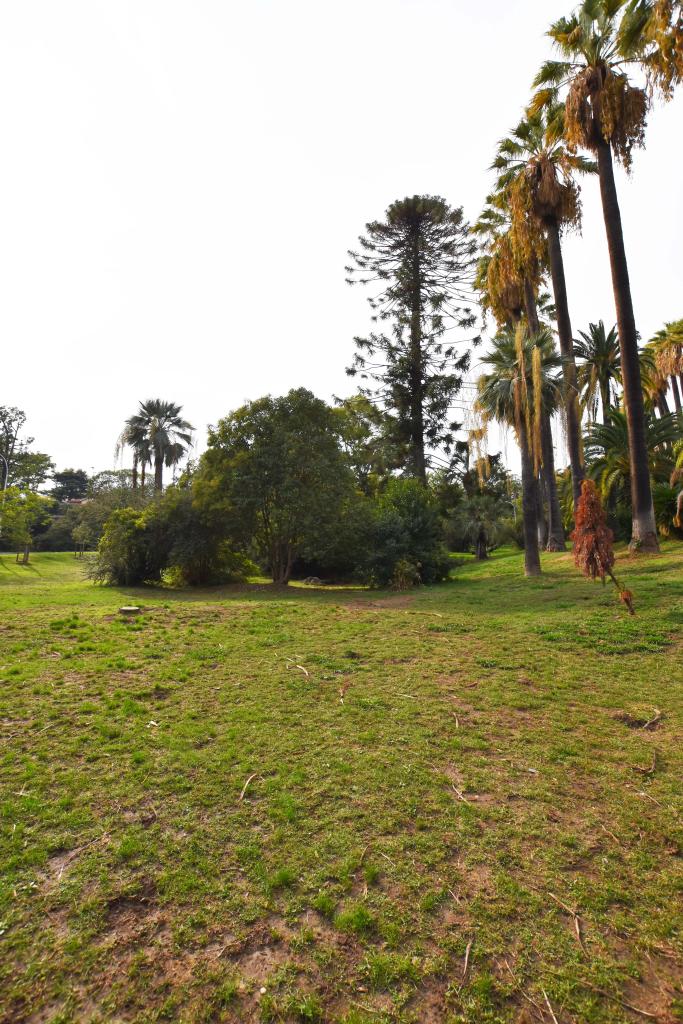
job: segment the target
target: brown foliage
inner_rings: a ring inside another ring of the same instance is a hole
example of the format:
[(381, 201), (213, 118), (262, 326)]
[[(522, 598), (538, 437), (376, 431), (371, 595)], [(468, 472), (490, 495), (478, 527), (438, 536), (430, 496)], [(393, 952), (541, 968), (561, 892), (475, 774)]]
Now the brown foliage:
[(588, 67), (576, 75), (568, 92), (565, 109), (567, 142), (572, 149), (582, 147), (595, 152), (601, 140), (611, 144), (615, 158), (628, 169), (631, 165), (633, 147), (644, 145), (644, 139), (648, 101), (645, 91), (630, 84), (626, 75), (613, 71), (603, 65)]
[(576, 510), (576, 522), (575, 529), (571, 536), (573, 542), (575, 563), (584, 575), (593, 579), (600, 578), (604, 584), (607, 575), (619, 591), (620, 600), (626, 605), (630, 614), (634, 614), (632, 593), (623, 586), (614, 575), (613, 568), (615, 561), (613, 546), (613, 534), (606, 524), (606, 520), (600, 497), (594, 482), (588, 478), (582, 482), (581, 493)]

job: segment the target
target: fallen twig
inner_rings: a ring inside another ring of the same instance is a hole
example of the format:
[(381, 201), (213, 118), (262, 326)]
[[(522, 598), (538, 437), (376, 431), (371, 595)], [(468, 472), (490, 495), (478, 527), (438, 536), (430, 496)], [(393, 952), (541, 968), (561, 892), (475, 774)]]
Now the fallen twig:
[(654, 725), (660, 721), (662, 717), (662, 712), (658, 709), (654, 708), (654, 716), (642, 725), (642, 730), (650, 729)]
[(631, 769), (644, 775), (651, 775), (655, 772), (657, 765), (657, 754), (656, 750), (653, 750), (652, 758), (652, 762), (650, 767), (642, 767), (633, 765)]
[(545, 1023), (545, 1015), (542, 1007), (534, 999), (524, 992), (507, 959), (503, 960), (513, 980), (513, 982), (517, 990), (524, 999), (533, 1006), (541, 1021)]
[(580, 917), (576, 909), (569, 906), (552, 893), (547, 894), (564, 910), (572, 917), (575, 934), (578, 942), (584, 952), (587, 952), (583, 939), (581, 931), (581, 922)]
[(462, 982), (464, 982), (466, 977), (468, 968), (471, 949), (473, 944), (472, 938), (467, 944), (465, 954), (463, 971), (462, 978)]
[(242, 802), (245, 795), (248, 787), (253, 780), (257, 775), (259, 773), (254, 773), (248, 777), (243, 787), (239, 797), (238, 802)]
[(648, 1018), (657, 1020), (659, 1015), (642, 1009), (621, 999), (621, 998), (588, 983), (583, 983), (591, 990), (603, 996), (640, 1015)]
[(65, 868), (74, 858), (86, 849), (104, 839), (109, 837), (110, 832), (104, 832), (99, 836), (92, 840), (76, 848), (69, 853), (62, 863), (57, 879), (59, 881), (61, 878)]
[(554, 1012), (545, 989), (541, 989), (547, 1006), (554, 1024), (559, 1024), (556, 1016)]
[(459, 800), (460, 800), (466, 804), (471, 805), (471, 801), (469, 801), (457, 787), (451, 782), (452, 789), (456, 794)]

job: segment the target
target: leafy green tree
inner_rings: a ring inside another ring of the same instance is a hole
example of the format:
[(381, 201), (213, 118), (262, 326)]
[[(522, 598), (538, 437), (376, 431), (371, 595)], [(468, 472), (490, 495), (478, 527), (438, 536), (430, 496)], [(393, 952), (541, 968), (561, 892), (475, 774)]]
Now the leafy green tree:
[(88, 492), (89, 477), (85, 470), (68, 468), (53, 474), (54, 486), (51, 493), (51, 497), (58, 501), (62, 501), (85, 498)]
[(403, 466), (425, 485), (429, 460), (428, 450), (441, 447), (449, 453), (458, 424), (452, 419), (452, 407), (469, 363), (469, 353), (457, 354), (457, 340), (446, 340), (446, 332), (455, 328), (470, 329), (474, 324), (472, 287), (476, 258), (476, 245), (460, 208), (453, 209), (440, 197), (412, 196), (391, 204), (384, 220), (368, 223), (358, 251), (350, 251), (347, 282), (373, 286), (374, 291), (369, 300), (375, 324), (390, 326), (390, 333), (378, 332), (355, 340), (358, 351), (348, 373), (374, 382), (376, 388), (362, 392), (373, 397), (393, 418), (395, 443), (403, 453)]
[(154, 490), (161, 491), (163, 487), (163, 468), (176, 466), (187, 452), (192, 443), (193, 426), (181, 416), (182, 406), (175, 403), (159, 399), (152, 399), (140, 403), (139, 411), (128, 419), (118, 442), (117, 449), (127, 446), (132, 448), (134, 457), (133, 486), (137, 486), (137, 468), (140, 463), (144, 474), (144, 467), (151, 462), (154, 466)]
[(545, 62), (533, 83), (539, 89), (532, 103), (531, 112), (557, 103), (560, 94), (565, 97), (565, 138), (570, 149), (583, 148), (596, 155), (605, 227), (608, 245), (621, 353), (621, 369), (629, 435), (633, 546), (648, 551), (658, 551), (658, 544), (648, 465), (645, 416), (638, 349), (638, 341), (613, 164), (614, 158), (629, 169), (634, 147), (643, 146), (648, 102), (645, 91), (632, 84), (628, 77), (628, 66), (638, 63), (640, 43), (621, 32), (621, 20), (627, 0), (583, 0), (573, 15), (555, 21), (548, 33), (563, 59)]
[(597, 421), (598, 403), (601, 407), (603, 424), (608, 424), (621, 374), (621, 359), (616, 325), (607, 331), (604, 323), (601, 319), (597, 324), (591, 322), (587, 332), (579, 331), (579, 338), (574, 341), (574, 351), (576, 358), (580, 360), (578, 368), (578, 383), (583, 408), (587, 413), (590, 422)]
[(361, 393), (342, 400), (338, 398), (334, 413), (338, 423), (338, 431), (343, 449), (353, 470), (357, 485), (364, 495), (374, 496), (386, 480), (391, 470), (400, 466), (400, 455), (392, 440), (393, 424), (387, 414)]
[(34, 437), (21, 437), (22, 431), (26, 422), (26, 414), (16, 407), (0, 406), (0, 491), (6, 486), (12, 485), (22, 490), (36, 490), (44, 484), (54, 470), (54, 464), (48, 455), (29, 450), (34, 441)]
[(338, 418), (333, 410), (305, 389), (297, 389), (280, 398), (264, 397), (233, 412), (209, 432), (208, 449), (201, 457), (194, 485), (196, 501), (202, 511), (224, 516), (227, 534), (247, 549), (252, 543), (277, 584), (288, 584), (296, 558), (318, 559), (334, 548), (338, 523), (346, 504), (354, 495), (353, 475), (341, 447)]
[(12, 548), (17, 551), (17, 563), (21, 554), (23, 564), (28, 564), (30, 553), (35, 537), (50, 524), (50, 511), (53, 505), (52, 500), (34, 492), (11, 486), (0, 494), (0, 543), (5, 549)]

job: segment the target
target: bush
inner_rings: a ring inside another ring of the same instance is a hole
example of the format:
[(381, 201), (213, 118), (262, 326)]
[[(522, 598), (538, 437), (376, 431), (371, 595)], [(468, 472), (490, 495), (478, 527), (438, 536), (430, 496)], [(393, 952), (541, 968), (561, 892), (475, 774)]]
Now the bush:
[(130, 508), (115, 510), (107, 520), (95, 559), (89, 570), (90, 577), (99, 582), (125, 586), (164, 582), (172, 584), (203, 585), (242, 581), (257, 570), (243, 555), (235, 553), (225, 538), (219, 523), (209, 520), (193, 503), (191, 490), (172, 486), (157, 500), (142, 511)]
[(443, 542), (443, 532), (438, 506), (430, 492), (416, 480), (400, 478), (390, 480), (386, 490), (376, 505), (371, 530), (371, 541), (366, 559), (365, 577), (376, 585), (383, 586), (398, 582), (405, 584), (409, 578), (415, 583), (430, 583), (447, 578), (450, 566), (449, 557)]

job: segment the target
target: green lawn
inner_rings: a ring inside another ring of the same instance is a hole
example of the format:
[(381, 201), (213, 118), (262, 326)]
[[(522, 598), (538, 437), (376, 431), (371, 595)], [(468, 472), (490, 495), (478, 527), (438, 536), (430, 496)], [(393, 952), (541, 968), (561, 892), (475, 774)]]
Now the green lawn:
[[(680, 827), (683, 687), (683, 545), (669, 544), (659, 558), (619, 559), (618, 573), (635, 594), (637, 616), (630, 619), (613, 590), (578, 578), (569, 555), (546, 555), (541, 580), (524, 580), (519, 553), (501, 552), (487, 564), (456, 567), (452, 582), (407, 596), (357, 590), (248, 586), (199, 591), (127, 591), (96, 587), (83, 579), (79, 562), (69, 555), (36, 554), (26, 569), (0, 557), (0, 870), (0, 1019), (4, 1022), (262, 1022), (559, 1023), (683, 1020), (682, 962), (683, 840)], [(144, 604), (144, 615), (125, 622), (117, 609), (132, 600)]]

